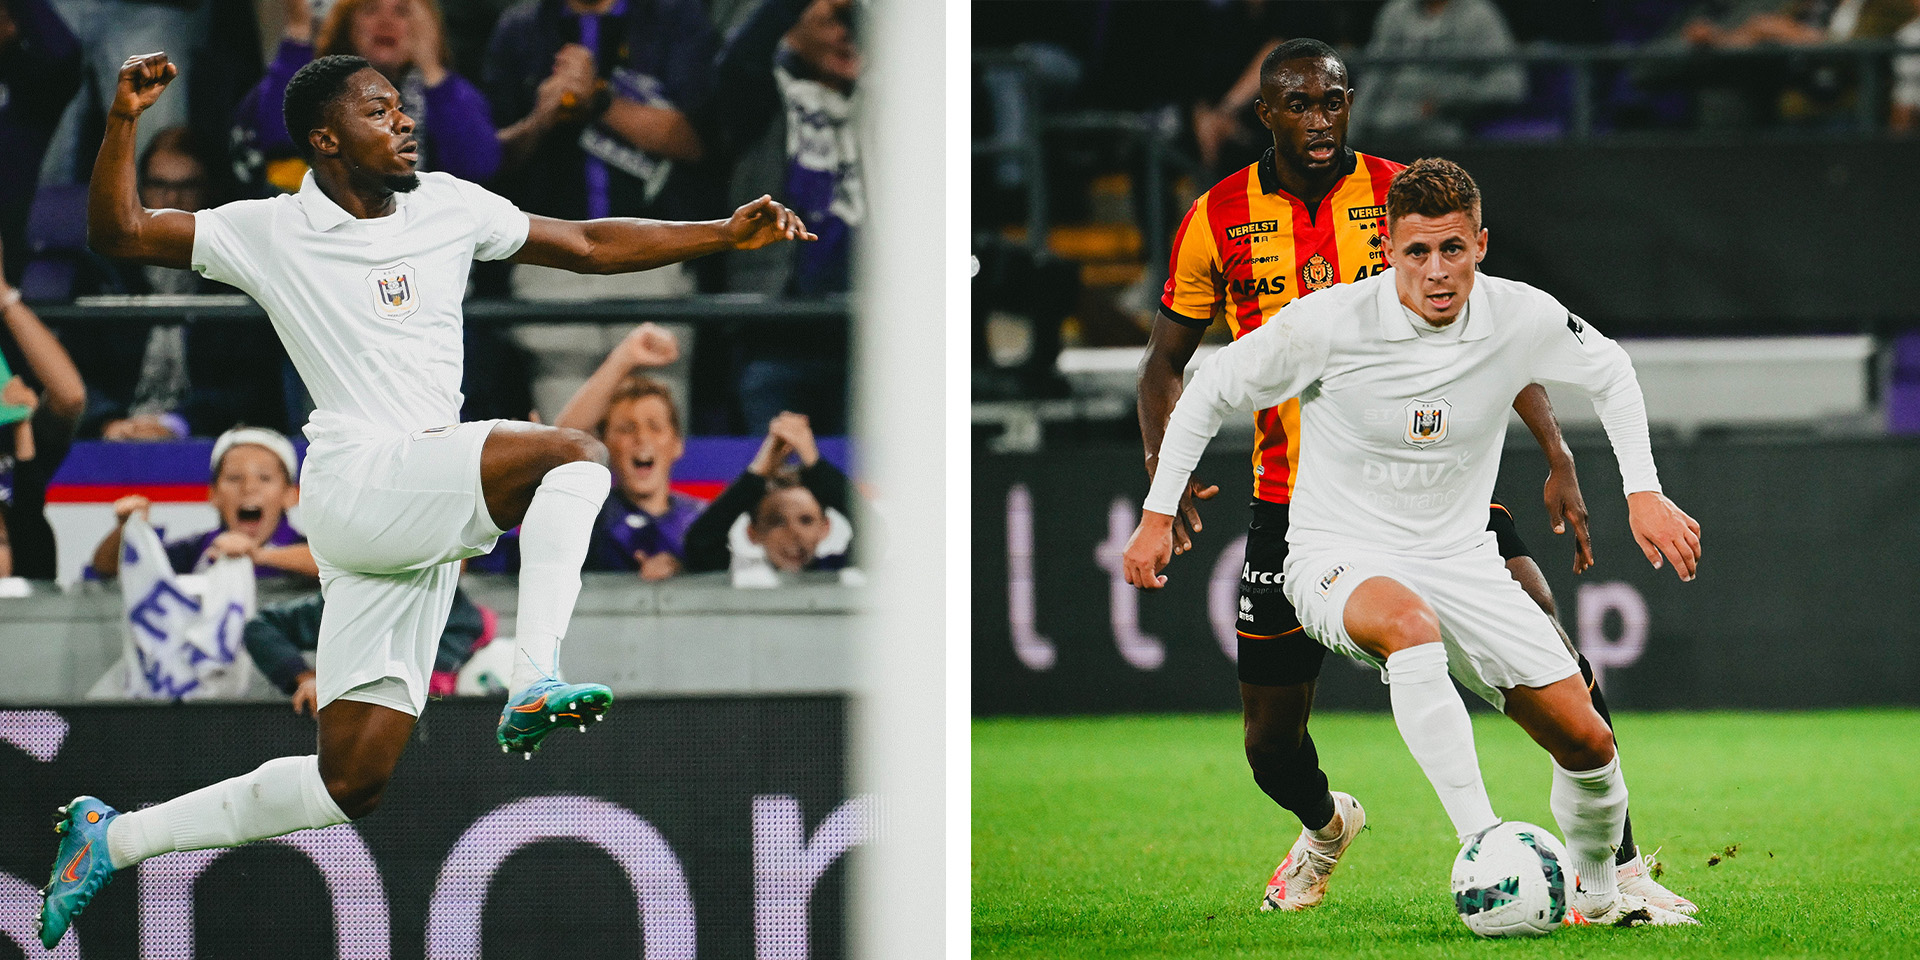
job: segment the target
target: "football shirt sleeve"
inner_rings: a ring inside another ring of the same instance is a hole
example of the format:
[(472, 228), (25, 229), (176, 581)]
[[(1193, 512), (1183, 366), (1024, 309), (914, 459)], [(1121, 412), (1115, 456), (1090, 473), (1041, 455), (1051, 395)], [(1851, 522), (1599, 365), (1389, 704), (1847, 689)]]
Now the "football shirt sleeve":
[(1203, 194), (1191, 207), (1177, 232), (1169, 266), (1169, 276), (1163, 291), (1161, 313), (1173, 322), (1197, 328), (1210, 326), (1214, 311), (1221, 298), (1218, 280), (1220, 275), (1212, 239), (1212, 232), (1206, 208), (1207, 196)]
[(1269, 321), (1206, 358), (1184, 390), (1169, 420), (1146, 509), (1171, 516), (1176, 510), (1190, 474), (1227, 413), (1237, 409), (1265, 409), (1300, 394), (1325, 372), (1330, 351), (1330, 313), (1297, 308), (1291, 303)]
[(455, 183), (465, 206), (475, 217), (475, 259), (483, 261), (501, 260), (513, 256), (525, 242), (530, 230), (530, 221), (527, 215), (510, 201), (478, 185), (455, 179)]
[(273, 200), (245, 200), (194, 212), (195, 226), (191, 267), (207, 278), (233, 286), (259, 299), (259, 291), (264, 284), (266, 270), (260, 254), (272, 247)]
[(1625, 493), (1661, 490), (1651, 450), (1644, 398), (1631, 362), (1625, 350), (1549, 296), (1533, 318), (1536, 332), (1531, 379), (1573, 386), (1589, 394), (1619, 462)]

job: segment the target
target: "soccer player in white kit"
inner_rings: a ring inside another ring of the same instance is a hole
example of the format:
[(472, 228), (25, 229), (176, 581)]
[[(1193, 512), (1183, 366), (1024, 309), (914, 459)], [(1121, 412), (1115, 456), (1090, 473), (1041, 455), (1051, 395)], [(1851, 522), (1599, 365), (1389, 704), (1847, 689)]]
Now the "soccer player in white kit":
[(472, 261), (507, 259), (591, 273), (635, 272), (712, 253), (811, 237), (798, 217), (766, 196), (721, 221), (678, 223), (622, 219), (571, 222), (526, 215), (500, 196), (443, 173), (416, 174), (417, 142), (396, 88), (362, 58), (333, 56), (309, 63), (289, 82), (285, 104), (286, 123), (312, 168), (297, 194), (234, 203), (196, 213), (142, 208), (135, 189), (135, 122), (179, 72), (163, 52), (130, 58), (123, 67), (92, 180), (88, 208), (90, 244), (103, 255), (194, 270), (244, 290), (264, 307), (317, 406), (308, 424), (304, 517), (328, 603), (317, 646), (318, 753), (272, 760), (252, 772), (126, 815), (89, 796), (61, 810), (62, 841), (41, 915), (41, 940), (50, 950), (114, 871), (170, 851), (227, 846), (360, 818), (375, 809), (427, 696), (429, 674), (463, 558), (487, 552), (503, 530), (523, 526), (515, 664), (497, 741), (530, 756), (551, 729), (599, 719), (612, 701), (607, 687), (558, 679), (558, 647), (572, 613), (592, 524), (611, 485), (604, 446), (582, 431), (503, 421), (461, 423), (462, 302)]
[(1571, 899), (1575, 922), (1674, 925), (1698, 922), (1619, 890), (1613, 865), (1628, 795), (1610, 731), (1594, 709), (1575, 664), (1547, 616), (1506, 571), (1486, 522), (1513, 396), (1532, 381), (1570, 385), (1590, 393), (1620, 463), (1633, 533), (1651, 563), (1671, 562), (1682, 580), (1692, 580), (1700, 552), (1699, 526), (1662, 494), (1650, 449), (1643, 398), (1626, 353), (1541, 290), (1475, 272), (1487, 245), (1476, 184), (1453, 162), (1428, 158), (1397, 174), (1387, 194), (1389, 271), (1302, 297), (1201, 365), (1173, 411), (1142, 520), (1124, 554), (1127, 581), (1144, 588), (1159, 587), (1172, 550), (1171, 527), (1191, 471), (1226, 413), (1301, 398), (1301, 450), (1283, 585), (1308, 634), (1330, 649), (1382, 669), (1397, 726), (1463, 841), (1498, 823), (1481, 780), (1468, 714), (1448, 680), (1449, 672), (1524, 728), (1554, 759), (1551, 805), (1579, 882)]

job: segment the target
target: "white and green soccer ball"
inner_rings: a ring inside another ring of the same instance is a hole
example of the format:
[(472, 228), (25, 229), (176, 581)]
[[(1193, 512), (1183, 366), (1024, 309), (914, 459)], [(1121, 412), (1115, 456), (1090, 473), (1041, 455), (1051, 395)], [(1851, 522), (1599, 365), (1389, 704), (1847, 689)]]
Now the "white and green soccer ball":
[(1504, 822), (1469, 837), (1454, 860), (1451, 886), (1458, 915), (1470, 931), (1484, 938), (1545, 936), (1562, 926), (1569, 909), (1569, 897), (1573, 884), (1566, 852), (1558, 837), (1537, 825), (1521, 822)]

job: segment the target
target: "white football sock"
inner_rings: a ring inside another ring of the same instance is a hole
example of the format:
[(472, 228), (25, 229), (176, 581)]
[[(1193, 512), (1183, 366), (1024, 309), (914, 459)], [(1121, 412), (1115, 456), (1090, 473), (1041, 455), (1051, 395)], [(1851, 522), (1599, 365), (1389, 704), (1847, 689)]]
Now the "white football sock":
[(1621, 841), (1629, 794), (1616, 757), (1603, 767), (1586, 771), (1569, 771), (1554, 763), (1550, 807), (1563, 834), (1572, 868), (1579, 876), (1576, 908), (1602, 910), (1613, 902), (1618, 887), (1613, 857)]
[(1409, 750), (1434, 787), (1460, 839), (1500, 822), (1493, 812), (1479, 770), (1469, 714), (1449, 680), (1446, 649), (1442, 643), (1426, 643), (1393, 653), (1386, 660), (1391, 705), (1396, 724)]
[(168, 852), (235, 846), (296, 831), (345, 823), (349, 820), (331, 797), (319, 773), (317, 755), (274, 758), (253, 771), (144, 809), (120, 814), (108, 827), (108, 854), (116, 871)]
[(591, 461), (575, 461), (556, 467), (544, 476), (533, 497), (521, 527), (521, 557), (514, 665), (509, 684), (510, 700), (542, 677), (559, 677), (558, 649), (569, 623), (581, 586), (581, 571), (588, 550), (593, 525), (610, 490), (612, 476), (607, 468)]

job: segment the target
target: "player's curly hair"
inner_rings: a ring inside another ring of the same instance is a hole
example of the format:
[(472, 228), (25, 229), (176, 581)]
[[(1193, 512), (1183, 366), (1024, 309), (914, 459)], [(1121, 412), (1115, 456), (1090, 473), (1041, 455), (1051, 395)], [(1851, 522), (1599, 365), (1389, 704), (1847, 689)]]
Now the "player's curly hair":
[(370, 62), (360, 56), (332, 55), (318, 58), (303, 66), (288, 83), (284, 97), (283, 114), (288, 133), (303, 159), (311, 165), (314, 156), (308, 133), (326, 124), (326, 112), (330, 104), (346, 92), (348, 79), (361, 70), (371, 68)]
[(1454, 212), (1466, 212), (1477, 231), (1481, 223), (1481, 194), (1474, 180), (1459, 164), (1443, 158), (1422, 158), (1392, 177), (1386, 200), (1388, 224), (1410, 214), (1438, 218)]

